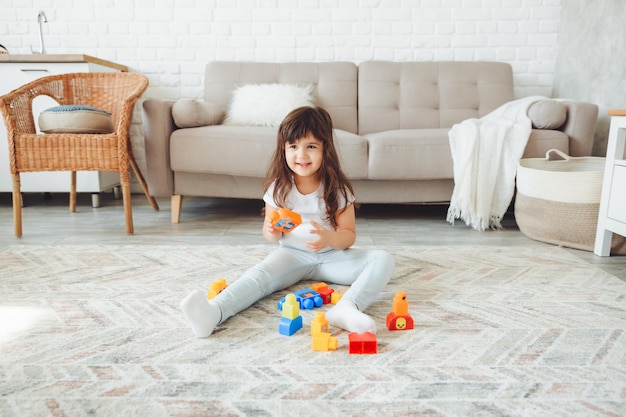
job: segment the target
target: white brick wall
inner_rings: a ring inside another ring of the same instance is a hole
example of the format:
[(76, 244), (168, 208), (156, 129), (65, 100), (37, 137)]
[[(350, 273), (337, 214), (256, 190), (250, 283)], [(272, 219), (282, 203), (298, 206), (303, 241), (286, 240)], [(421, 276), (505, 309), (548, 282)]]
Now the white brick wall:
[[(513, 64), (517, 97), (538, 94), (551, 96), (553, 86), (562, 0), (130, 0), (51, 0), (41, 1), (3, 0), (0, 4), (0, 42), (13, 53), (30, 53), (30, 45), (38, 46), (36, 18), (40, 8), (46, 12), (49, 21), (43, 26), (47, 53), (83, 53), (120, 63), (149, 77), (151, 85), (144, 97), (176, 98), (201, 96), (204, 64), (211, 60), (300, 61), (326, 61), (341, 60), (359, 62), (366, 60), (497, 60)], [(132, 132), (139, 164), (143, 165), (143, 141), (138, 121)]]

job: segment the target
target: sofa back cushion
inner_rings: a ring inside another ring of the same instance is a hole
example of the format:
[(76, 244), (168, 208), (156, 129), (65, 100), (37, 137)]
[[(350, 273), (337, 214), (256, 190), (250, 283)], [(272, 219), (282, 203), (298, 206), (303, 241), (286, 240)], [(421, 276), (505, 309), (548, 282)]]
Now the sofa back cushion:
[(359, 134), (366, 134), (398, 129), (422, 129), (449, 128), (454, 124), (469, 118), (481, 117), (503, 104), (514, 99), (512, 68), (509, 64), (497, 62), (396, 62), (369, 61), (359, 64), (358, 102)]
[(207, 63), (205, 77), (205, 100), (216, 104), (226, 110), (231, 102), (234, 91), (239, 87), (250, 84), (291, 84), (304, 86), (313, 85), (313, 97), (316, 105), (323, 107), (329, 112), (333, 120), (334, 127), (353, 133), (357, 133), (357, 64), (346, 62), (323, 62), (319, 63), (305, 62), (274, 63), (264, 62), (230, 62), (219, 61)]

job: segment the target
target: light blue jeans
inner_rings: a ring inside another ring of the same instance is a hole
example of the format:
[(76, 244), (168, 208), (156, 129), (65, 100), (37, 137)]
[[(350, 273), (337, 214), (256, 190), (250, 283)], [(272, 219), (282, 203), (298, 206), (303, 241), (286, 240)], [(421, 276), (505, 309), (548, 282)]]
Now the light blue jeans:
[(313, 280), (332, 284), (351, 286), (341, 298), (353, 302), (360, 311), (364, 311), (376, 298), (391, 278), (395, 264), (393, 257), (387, 251), (352, 248), (344, 250), (334, 250), (318, 253), (281, 246), (270, 254), (260, 263), (249, 269), (212, 300), (220, 307), (221, 317), (219, 324), (263, 298), (293, 285), (302, 280)]

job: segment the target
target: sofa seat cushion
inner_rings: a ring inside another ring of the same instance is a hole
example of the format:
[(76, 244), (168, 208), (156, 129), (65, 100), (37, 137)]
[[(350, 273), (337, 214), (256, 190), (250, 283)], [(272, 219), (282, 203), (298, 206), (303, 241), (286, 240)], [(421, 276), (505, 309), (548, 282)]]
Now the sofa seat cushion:
[[(235, 126), (227, 125), (215, 125), (175, 130), (170, 137), (171, 169), (174, 171), (200, 173), (221, 174), (252, 177), (264, 177), (276, 145), (277, 128), (267, 127)], [(360, 179), (367, 178), (367, 141), (359, 136), (336, 128), (335, 132), (338, 150), (344, 171), (349, 178)]]
[(448, 129), (401, 129), (363, 135), (369, 142), (369, 173), (368, 178), (374, 180), (413, 180), (436, 179), (448, 179), (453, 178), (453, 165), (448, 137)]

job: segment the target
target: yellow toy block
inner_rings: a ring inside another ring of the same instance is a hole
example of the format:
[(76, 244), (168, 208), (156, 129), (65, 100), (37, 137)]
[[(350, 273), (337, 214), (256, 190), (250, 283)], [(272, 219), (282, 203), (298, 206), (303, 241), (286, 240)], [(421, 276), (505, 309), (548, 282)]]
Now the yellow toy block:
[(282, 317), (288, 319), (293, 320), (300, 316), (300, 307), (295, 295), (296, 294), (288, 294), (285, 296), (285, 300), (282, 306)]
[(220, 292), (224, 290), (227, 286), (226, 280), (224, 278), (220, 278), (211, 283), (209, 288), (207, 292), (207, 297), (208, 299), (212, 299), (217, 296)]
[(336, 337), (332, 337), (329, 333), (319, 333), (312, 336), (312, 350), (317, 351), (323, 351), (336, 350), (338, 346), (338, 341)]
[(316, 312), (314, 318), (311, 323), (311, 335), (314, 336), (320, 333), (328, 333), (329, 329), (329, 325), (328, 320), (326, 320), (324, 312)]
[(331, 295), (331, 303), (333, 304), (337, 304), (339, 300), (343, 297), (343, 292), (342, 292), (335, 290)]

